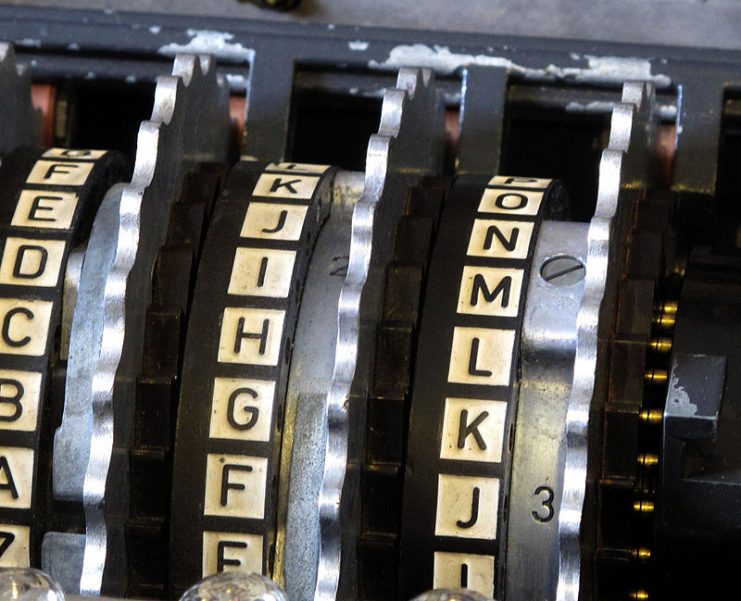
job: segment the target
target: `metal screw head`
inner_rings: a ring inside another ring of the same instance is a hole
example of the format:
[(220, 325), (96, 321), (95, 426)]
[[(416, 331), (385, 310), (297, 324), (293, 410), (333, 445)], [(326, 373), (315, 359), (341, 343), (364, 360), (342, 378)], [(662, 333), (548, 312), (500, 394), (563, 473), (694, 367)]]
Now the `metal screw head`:
[(578, 283), (584, 279), (585, 275), (585, 266), (578, 258), (568, 255), (560, 255), (548, 259), (541, 265), (540, 274), (543, 279), (554, 286), (563, 287), (570, 286)]

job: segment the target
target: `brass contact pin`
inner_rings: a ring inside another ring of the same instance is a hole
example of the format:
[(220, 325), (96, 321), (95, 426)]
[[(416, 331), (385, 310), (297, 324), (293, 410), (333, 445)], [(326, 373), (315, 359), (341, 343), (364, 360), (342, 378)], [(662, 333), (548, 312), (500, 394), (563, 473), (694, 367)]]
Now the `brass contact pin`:
[(669, 353), (672, 348), (672, 339), (665, 337), (657, 337), (650, 340), (649, 345), (650, 349), (655, 352), (660, 353)]
[(655, 325), (663, 329), (672, 329), (676, 323), (676, 318), (678, 307), (677, 303), (672, 301), (673, 302), (664, 302), (657, 306), (654, 313), (653, 322)]
[(666, 301), (661, 303), (660, 303), (658, 307), (660, 312), (668, 314), (676, 315), (678, 310), (678, 303), (675, 301)]
[(663, 313), (659, 313), (653, 318), (653, 323), (659, 327), (665, 329), (670, 329), (674, 327), (676, 323), (676, 315), (667, 314)]
[(653, 425), (658, 425), (662, 423), (663, 419), (663, 415), (662, 411), (655, 409), (642, 409), (639, 413), (639, 418), (642, 422)]
[(647, 383), (659, 385), (667, 383), (668, 378), (668, 373), (666, 370), (658, 369), (648, 369), (644, 374), (644, 379)]
[(650, 548), (636, 548), (632, 550), (632, 555), (634, 559), (641, 561), (649, 561), (652, 555)]
[(654, 512), (655, 505), (653, 501), (644, 499), (633, 502), (633, 510), (639, 513), (649, 514)]
[(638, 456), (638, 461), (639, 465), (645, 468), (653, 468), (657, 466), (659, 462), (659, 458), (658, 455), (649, 453), (643, 453)]
[(636, 601), (649, 601), (649, 595), (647, 591), (643, 590), (633, 591), (630, 595), (630, 599)]

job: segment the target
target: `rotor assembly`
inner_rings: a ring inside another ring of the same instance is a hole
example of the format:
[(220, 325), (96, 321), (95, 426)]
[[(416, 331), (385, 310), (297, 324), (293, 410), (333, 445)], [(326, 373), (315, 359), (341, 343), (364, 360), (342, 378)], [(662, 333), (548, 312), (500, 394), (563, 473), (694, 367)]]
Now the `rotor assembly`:
[[(724, 73), (702, 70), (681, 52), (667, 53), (665, 74), (626, 58), (587, 57), (587, 65), (566, 68), (567, 51), (540, 65), (538, 49), (523, 42), (521, 60), (391, 43), (388, 31), (365, 43), (340, 30), (329, 39), (289, 35), (273, 56), (259, 30), (250, 38), (189, 29), (183, 44), (174, 19), (154, 62), (144, 41), (135, 57), (114, 21), (95, 21), (111, 35), (103, 41), (80, 39), (92, 76), (76, 77), (55, 49), (54, 29), (31, 51), (21, 42), (46, 16), (30, 14), (0, 28), (0, 119), (0, 568), (41, 568), (68, 595), (170, 599), (236, 599), (241, 594), (296, 601), (407, 601), (435, 588), (434, 599), (593, 601), (738, 597), (741, 587), (729, 567), (741, 559), (741, 406), (741, 265), (737, 177), (732, 176), (739, 101), (724, 96), (711, 161), (700, 137), (698, 79), (716, 85)], [(389, 51), (385, 60), (332, 62), (342, 52)], [(106, 44), (116, 45), (131, 65), (106, 55)]]

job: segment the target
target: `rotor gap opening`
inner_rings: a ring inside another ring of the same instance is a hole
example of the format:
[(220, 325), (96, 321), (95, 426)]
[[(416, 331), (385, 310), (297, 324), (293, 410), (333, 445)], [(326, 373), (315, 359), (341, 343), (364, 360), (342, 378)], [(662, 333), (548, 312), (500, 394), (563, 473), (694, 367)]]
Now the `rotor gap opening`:
[[(592, 218), (596, 204), (601, 151), (606, 147), (610, 124), (609, 97), (614, 103), (620, 97), (614, 92), (603, 98), (607, 92), (601, 91), (598, 100), (596, 93), (587, 96), (584, 90), (563, 90), (550, 87), (512, 84), (508, 92), (502, 160), (502, 173), (532, 177), (556, 178), (562, 181), (570, 194), (572, 221), (587, 222)], [(605, 110), (595, 110), (602, 106), (600, 102), (606, 103)]]
[(381, 114), (381, 98), (370, 98), (324, 91), (308, 91), (298, 90), (293, 95), (287, 160), (296, 162), (337, 165), (345, 170), (364, 171), (369, 137), (377, 132)]
[(741, 91), (726, 92), (723, 108), (718, 158), (718, 170), (716, 184), (716, 203), (707, 203), (708, 207), (713, 206), (714, 217), (706, 221), (714, 224), (713, 244), (718, 247), (741, 250), (741, 189), (741, 171), (738, 167), (741, 162)]
[(142, 121), (150, 118), (153, 106), (155, 82), (128, 83), (104, 81), (81, 81), (77, 80), (61, 85), (57, 90), (54, 109), (53, 138), (54, 145), (71, 148), (89, 148), (121, 151), (131, 158), (135, 156), (139, 126)]

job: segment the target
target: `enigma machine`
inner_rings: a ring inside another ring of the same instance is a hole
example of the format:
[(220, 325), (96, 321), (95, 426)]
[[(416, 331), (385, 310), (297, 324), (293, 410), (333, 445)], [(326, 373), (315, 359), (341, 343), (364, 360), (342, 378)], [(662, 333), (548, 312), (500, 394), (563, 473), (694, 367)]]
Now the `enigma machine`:
[[(468, 589), (430, 594), (435, 598), (516, 601), (738, 600), (741, 596), (741, 115), (741, 53), (687, 48), (207, 17), (26, 7), (0, 5), (0, 567), (0, 579), (43, 570), (67, 595), (172, 600), (208, 575), (256, 572), (277, 582), (291, 601), (406, 601), (433, 589)], [(226, 586), (211, 599), (238, 599)]]

